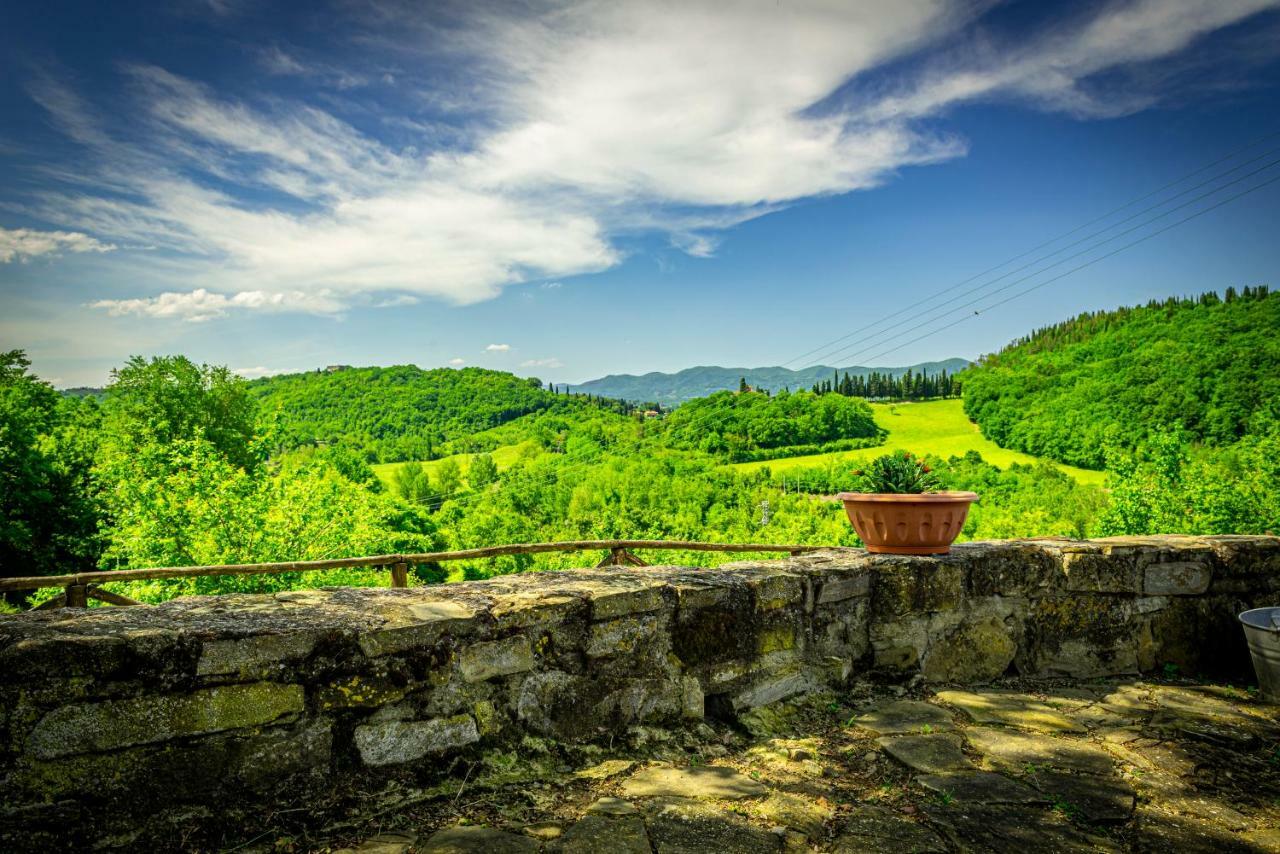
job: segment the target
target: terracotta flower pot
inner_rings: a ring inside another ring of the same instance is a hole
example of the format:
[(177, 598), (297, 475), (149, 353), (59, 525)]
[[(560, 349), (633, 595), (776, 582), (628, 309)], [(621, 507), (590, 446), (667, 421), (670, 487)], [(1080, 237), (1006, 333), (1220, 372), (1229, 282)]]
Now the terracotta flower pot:
[(928, 494), (885, 494), (841, 493), (837, 496), (843, 503), (850, 520), (869, 552), (877, 553), (919, 555), (946, 554), (963, 527), (970, 505), (979, 498), (974, 492), (944, 492)]

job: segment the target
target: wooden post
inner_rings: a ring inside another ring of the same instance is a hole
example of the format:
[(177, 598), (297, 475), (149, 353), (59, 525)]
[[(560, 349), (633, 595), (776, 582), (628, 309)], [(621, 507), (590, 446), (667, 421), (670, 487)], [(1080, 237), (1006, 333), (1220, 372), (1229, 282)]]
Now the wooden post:
[(391, 586), (395, 588), (408, 588), (408, 564), (404, 562), (397, 562), (391, 566), (391, 575), (392, 579)]
[(65, 587), (66, 603), (66, 607), (87, 608), (87, 585), (71, 583)]

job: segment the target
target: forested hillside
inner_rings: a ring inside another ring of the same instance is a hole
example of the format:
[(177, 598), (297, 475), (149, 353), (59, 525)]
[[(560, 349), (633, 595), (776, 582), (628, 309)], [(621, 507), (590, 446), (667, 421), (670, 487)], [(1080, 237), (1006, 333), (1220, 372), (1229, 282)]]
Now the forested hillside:
[(587, 405), (623, 412), (632, 408), (626, 403), (585, 396), (558, 394), (544, 387), (539, 379), (517, 377), (509, 373), (476, 368), (426, 370), (410, 366), (350, 368), (278, 376), (254, 381), (248, 385), (263, 418), (271, 427), (271, 440), (283, 449), (336, 441), (365, 450), (370, 461), (394, 461), (431, 458), (440, 443), (507, 423), (530, 413), (559, 409), (573, 410)]
[(819, 395), (808, 391), (773, 395), (750, 391), (735, 393), (726, 391), (690, 401), (675, 410), (666, 420), (665, 440), (669, 446), (722, 455), (735, 462), (761, 458), (760, 453), (788, 447), (790, 455), (816, 452), (821, 446), (831, 450), (877, 445), (883, 433), (875, 424), (870, 408), (864, 400), (834, 395)]
[(965, 410), (987, 437), (1002, 446), (1089, 468), (1103, 468), (1109, 450), (1130, 451), (1146, 445), (1155, 437), (1176, 429), (1192, 441), (1218, 447), (1230, 445), (1280, 418), (1280, 294), (1258, 287), (1188, 299), (1173, 298), (1139, 307), (1089, 313), (1035, 332), (984, 359), (963, 374)]

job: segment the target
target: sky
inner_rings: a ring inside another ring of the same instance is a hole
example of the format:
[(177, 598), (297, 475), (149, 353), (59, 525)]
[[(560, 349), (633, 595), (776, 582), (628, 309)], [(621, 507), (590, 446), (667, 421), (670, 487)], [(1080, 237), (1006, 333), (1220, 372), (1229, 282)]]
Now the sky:
[(1109, 0), (1065, 3), (916, 0), (885, 2), (471, 2), (176, 0), (164, 3), (55, 2), (0, 7), (0, 350), (24, 349), (38, 374), (59, 386), (100, 385), (130, 356), (179, 353), (254, 377), (337, 364), (489, 367), (560, 382), (703, 365), (894, 365), (991, 352), (1025, 332), (1087, 310), (1275, 281), (1280, 258), (1280, 137), (1280, 0)]

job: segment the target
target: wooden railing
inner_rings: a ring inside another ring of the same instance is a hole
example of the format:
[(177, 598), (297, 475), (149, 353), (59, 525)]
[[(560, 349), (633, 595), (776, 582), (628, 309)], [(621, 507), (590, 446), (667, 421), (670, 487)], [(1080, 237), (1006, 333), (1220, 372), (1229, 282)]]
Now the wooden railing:
[(86, 607), (90, 599), (113, 605), (142, 605), (147, 604), (101, 588), (101, 583), (227, 575), (251, 575), (366, 567), (389, 568), (392, 587), (408, 587), (409, 567), (415, 565), (512, 555), (594, 550), (607, 550), (607, 555), (595, 566), (646, 566), (634, 553), (635, 549), (722, 552), (783, 552), (793, 555), (815, 550), (817, 546), (765, 544), (709, 543), (682, 541), (639, 540), (581, 540), (560, 542), (501, 545), (467, 550), (412, 554), (397, 554), (298, 562), (152, 568), (85, 572), (70, 575), (0, 578), (0, 592), (63, 587), (63, 593), (41, 604), (37, 608)]

